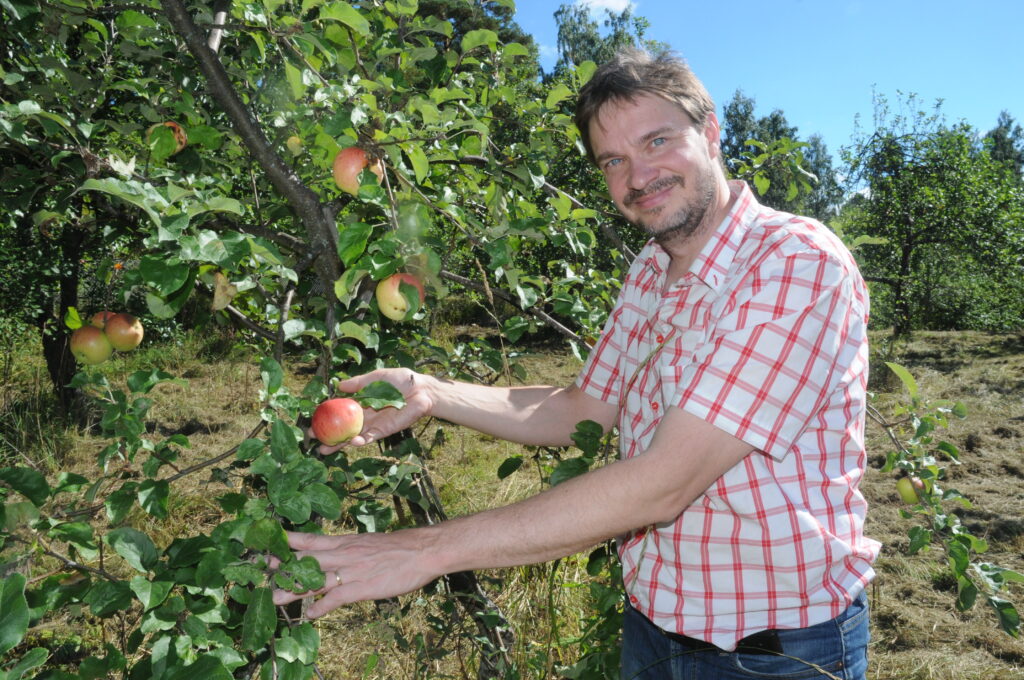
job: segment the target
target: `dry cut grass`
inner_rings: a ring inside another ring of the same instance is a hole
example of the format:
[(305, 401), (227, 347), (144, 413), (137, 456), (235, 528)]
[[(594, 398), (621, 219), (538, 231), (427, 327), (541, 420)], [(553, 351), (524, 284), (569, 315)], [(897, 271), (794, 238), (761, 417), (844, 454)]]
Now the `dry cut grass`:
[[(879, 428), (868, 425), (870, 469), (863, 487), (870, 504), (867, 532), (884, 544), (870, 596), (872, 609), (871, 680), (963, 680), (1024, 679), (1024, 644), (998, 631), (993, 614), (979, 605), (969, 612), (955, 611), (955, 585), (943, 570), (939, 551), (906, 555), (908, 521), (900, 516), (893, 477), (878, 470), (890, 445)], [(884, 358), (905, 365), (916, 377), (924, 395), (965, 401), (969, 417), (954, 424), (947, 438), (961, 449), (964, 464), (950, 467), (947, 483), (971, 498), (974, 507), (959, 514), (974, 533), (990, 541), (989, 560), (1024, 573), (1024, 336), (969, 333), (922, 333)], [(323, 641), (320, 666), (325, 678), (474, 678), (477, 659), (473, 625), (443, 597), (414, 593), (396, 604), (366, 603), (344, 608), (317, 622)], [(187, 379), (187, 385), (163, 384), (154, 391), (149, 429), (155, 440), (176, 432), (188, 435), (191, 445), (177, 465), (181, 468), (224, 452), (245, 438), (258, 421), (259, 368), (243, 353), (210, 354), (199, 341), (157, 348), (104, 366), (115, 384), (131, 370), (158, 368)], [(573, 662), (576, 649), (569, 641), (580, 632), (588, 605), (584, 557), (573, 557), (558, 563), (483, 573), (480, 578), (515, 630), (516, 647), (508, 652), (524, 678), (554, 678), (556, 664)], [(38, 365), (20, 361), (20, 379), (0, 386), (0, 453), (5, 465), (27, 461), (52, 474), (65, 470), (95, 477), (95, 455), (106, 443), (88, 431), (54, 424)], [(513, 502), (537, 492), (541, 484), (529, 451), (523, 469), (501, 481), (496, 467), (508, 456), (525, 453), (522, 448), (445, 424), (423, 423), (423, 439), (430, 442), (438, 426), (444, 429), (444, 445), (432, 452), (429, 469), (449, 515), (459, 515)], [(170, 519), (158, 523), (140, 513), (129, 517), (164, 546), (176, 537), (208, 532), (222, 519), (214, 498), (238, 482), (230, 476), (214, 478), (205, 470), (184, 479), (172, 489)], [(564, 385), (574, 378), (578, 363), (561, 351), (541, 349), (522, 360), (532, 380)], [(35, 632), (37, 638), (72, 630), (84, 650), (105, 634), (89, 615), (80, 612), (57, 622), (43, 621)], [(875, 361), (873, 383), (881, 405), (899, 398), (897, 384), (886, 377), (881, 361)], [(307, 367), (298, 366), (287, 380), (297, 391), (308, 377)], [(1024, 612), (1024, 588), (1010, 594)], [(350, 523), (341, 522), (327, 531), (352, 531)]]

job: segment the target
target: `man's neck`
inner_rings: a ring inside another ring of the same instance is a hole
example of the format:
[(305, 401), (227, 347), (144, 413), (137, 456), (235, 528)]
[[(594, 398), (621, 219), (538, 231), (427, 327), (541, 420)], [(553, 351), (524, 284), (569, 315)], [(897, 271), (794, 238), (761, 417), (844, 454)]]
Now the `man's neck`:
[(687, 237), (676, 241), (671, 240), (660, 244), (670, 258), (665, 284), (666, 291), (678, 280), (687, 273), (708, 242), (712, 238), (718, 227), (729, 213), (736, 199), (724, 177), (717, 184), (716, 198), (709, 207), (698, 229)]

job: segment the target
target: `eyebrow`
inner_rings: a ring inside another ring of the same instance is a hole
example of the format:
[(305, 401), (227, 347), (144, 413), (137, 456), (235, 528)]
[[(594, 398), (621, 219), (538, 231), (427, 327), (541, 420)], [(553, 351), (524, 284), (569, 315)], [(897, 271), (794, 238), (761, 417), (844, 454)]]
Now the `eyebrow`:
[[(666, 125), (649, 132), (638, 138), (637, 143), (641, 145), (654, 139), (662, 136), (676, 129), (670, 125)], [(595, 162), (599, 165), (605, 160), (621, 154), (612, 151), (603, 153), (595, 157)]]

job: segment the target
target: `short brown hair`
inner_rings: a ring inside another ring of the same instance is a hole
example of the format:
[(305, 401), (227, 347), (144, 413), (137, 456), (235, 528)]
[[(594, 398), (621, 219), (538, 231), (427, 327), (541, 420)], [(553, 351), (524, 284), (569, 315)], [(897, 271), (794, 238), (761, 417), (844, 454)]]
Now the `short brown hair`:
[(591, 144), (589, 126), (604, 104), (613, 101), (633, 101), (638, 95), (651, 94), (660, 97), (678, 105), (694, 122), (697, 127), (702, 128), (714, 110), (713, 100), (702, 83), (682, 58), (671, 52), (664, 52), (654, 55), (644, 50), (628, 47), (620, 49), (612, 59), (599, 67), (580, 91), (575, 116), (575, 123), (580, 132), (583, 144), (589, 159), (594, 162), (595, 158)]

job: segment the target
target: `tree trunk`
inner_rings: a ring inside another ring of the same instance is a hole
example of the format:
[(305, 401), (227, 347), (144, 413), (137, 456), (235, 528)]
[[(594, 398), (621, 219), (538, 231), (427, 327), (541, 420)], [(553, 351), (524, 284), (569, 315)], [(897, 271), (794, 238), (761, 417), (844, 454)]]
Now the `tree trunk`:
[(62, 260), (67, 266), (58, 279), (55, 304), (49, 305), (47, 310), (37, 318), (36, 325), (40, 330), (46, 366), (63, 416), (81, 415), (78, 400), (79, 391), (68, 386), (76, 372), (76, 364), (69, 347), (69, 335), (63, 321), (68, 308), (78, 306), (78, 292), (80, 281), (80, 260), (86, 235), (81, 229), (70, 228), (63, 231), (61, 241)]

